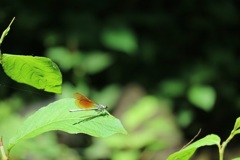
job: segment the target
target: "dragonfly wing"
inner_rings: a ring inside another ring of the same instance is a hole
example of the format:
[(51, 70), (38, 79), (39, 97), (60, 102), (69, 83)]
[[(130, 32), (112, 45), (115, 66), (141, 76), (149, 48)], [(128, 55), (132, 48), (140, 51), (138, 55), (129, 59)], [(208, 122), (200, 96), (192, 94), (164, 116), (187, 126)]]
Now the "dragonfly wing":
[(96, 103), (92, 101), (85, 96), (77, 92), (77, 93), (74, 94), (75, 102), (75, 104), (79, 107), (83, 109), (90, 109), (95, 107), (96, 105)]

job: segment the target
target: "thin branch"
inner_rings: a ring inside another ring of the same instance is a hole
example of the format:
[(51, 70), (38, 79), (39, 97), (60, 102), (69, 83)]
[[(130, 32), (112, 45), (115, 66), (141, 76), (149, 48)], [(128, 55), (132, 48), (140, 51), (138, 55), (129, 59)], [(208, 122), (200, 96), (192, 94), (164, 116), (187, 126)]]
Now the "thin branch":
[(189, 145), (197, 138), (201, 131), (201, 128), (200, 128), (197, 134), (186, 144), (181, 148), (181, 150), (185, 148)]

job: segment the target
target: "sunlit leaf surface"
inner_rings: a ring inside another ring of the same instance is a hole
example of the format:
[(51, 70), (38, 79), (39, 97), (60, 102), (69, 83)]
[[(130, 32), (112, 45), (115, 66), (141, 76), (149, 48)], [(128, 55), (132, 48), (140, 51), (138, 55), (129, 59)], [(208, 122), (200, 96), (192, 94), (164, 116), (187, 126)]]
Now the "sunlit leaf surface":
[(6, 74), (14, 80), (20, 83), (28, 84), (29, 85), (34, 87), (38, 89), (42, 89), (49, 92), (60, 93), (61, 93), (62, 76), (60, 71), (57, 65), (48, 58), (35, 56), (25, 56), (19, 55), (3, 54), (2, 57), (2, 62), (3, 68)]
[(167, 160), (189, 160), (189, 159), (194, 153), (197, 149), (203, 146), (220, 145), (220, 140), (219, 136), (212, 134), (210, 135), (208, 135), (201, 139), (200, 139), (197, 141), (191, 144), (177, 152), (176, 152), (169, 156)]
[(88, 134), (92, 136), (99, 137), (107, 137), (112, 135), (116, 133), (121, 133), (125, 134), (127, 133), (123, 127), (120, 121), (106, 112), (87, 111), (73, 112), (69, 112), (70, 109), (77, 109), (73, 98), (65, 98), (67, 99), (62, 99), (53, 103), (52, 103), (47, 106), (40, 109), (35, 113), (28, 118), (27, 119), (12, 139), (10, 139), (8, 150), (10, 151), (17, 143), (25, 139), (34, 137), (42, 133), (54, 130), (59, 130), (67, 132), (72, 134), (83, 133)]

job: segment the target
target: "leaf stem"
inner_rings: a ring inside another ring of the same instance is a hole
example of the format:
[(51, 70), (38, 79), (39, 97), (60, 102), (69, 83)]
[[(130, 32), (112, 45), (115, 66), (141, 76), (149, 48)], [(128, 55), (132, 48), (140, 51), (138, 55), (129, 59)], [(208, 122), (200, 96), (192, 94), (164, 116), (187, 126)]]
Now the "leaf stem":
[(0, 149), (2, 157), (2, 160), (8, 160), (8, 158), (5, 153), (2, 140), (2, 136), (0, 139)]

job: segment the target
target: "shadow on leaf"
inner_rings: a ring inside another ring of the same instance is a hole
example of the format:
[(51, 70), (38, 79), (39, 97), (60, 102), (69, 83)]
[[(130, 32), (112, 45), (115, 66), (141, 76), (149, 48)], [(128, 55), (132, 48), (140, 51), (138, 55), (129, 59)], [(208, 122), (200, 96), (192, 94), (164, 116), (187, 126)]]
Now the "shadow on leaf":
[(88, 118), (80, 117), (83, 118), (85, 119), (80, 120), (80, 121), (73, 124), (74, 125), (81, 124), (79, 123), (87, 122), (96, 118), (101, 117), (109, 116), (109, 114), (105, 112), (106, 113), (97, 114), (99, 115), (92, 116), (88, 117), (90, 116), (84, 116)]

